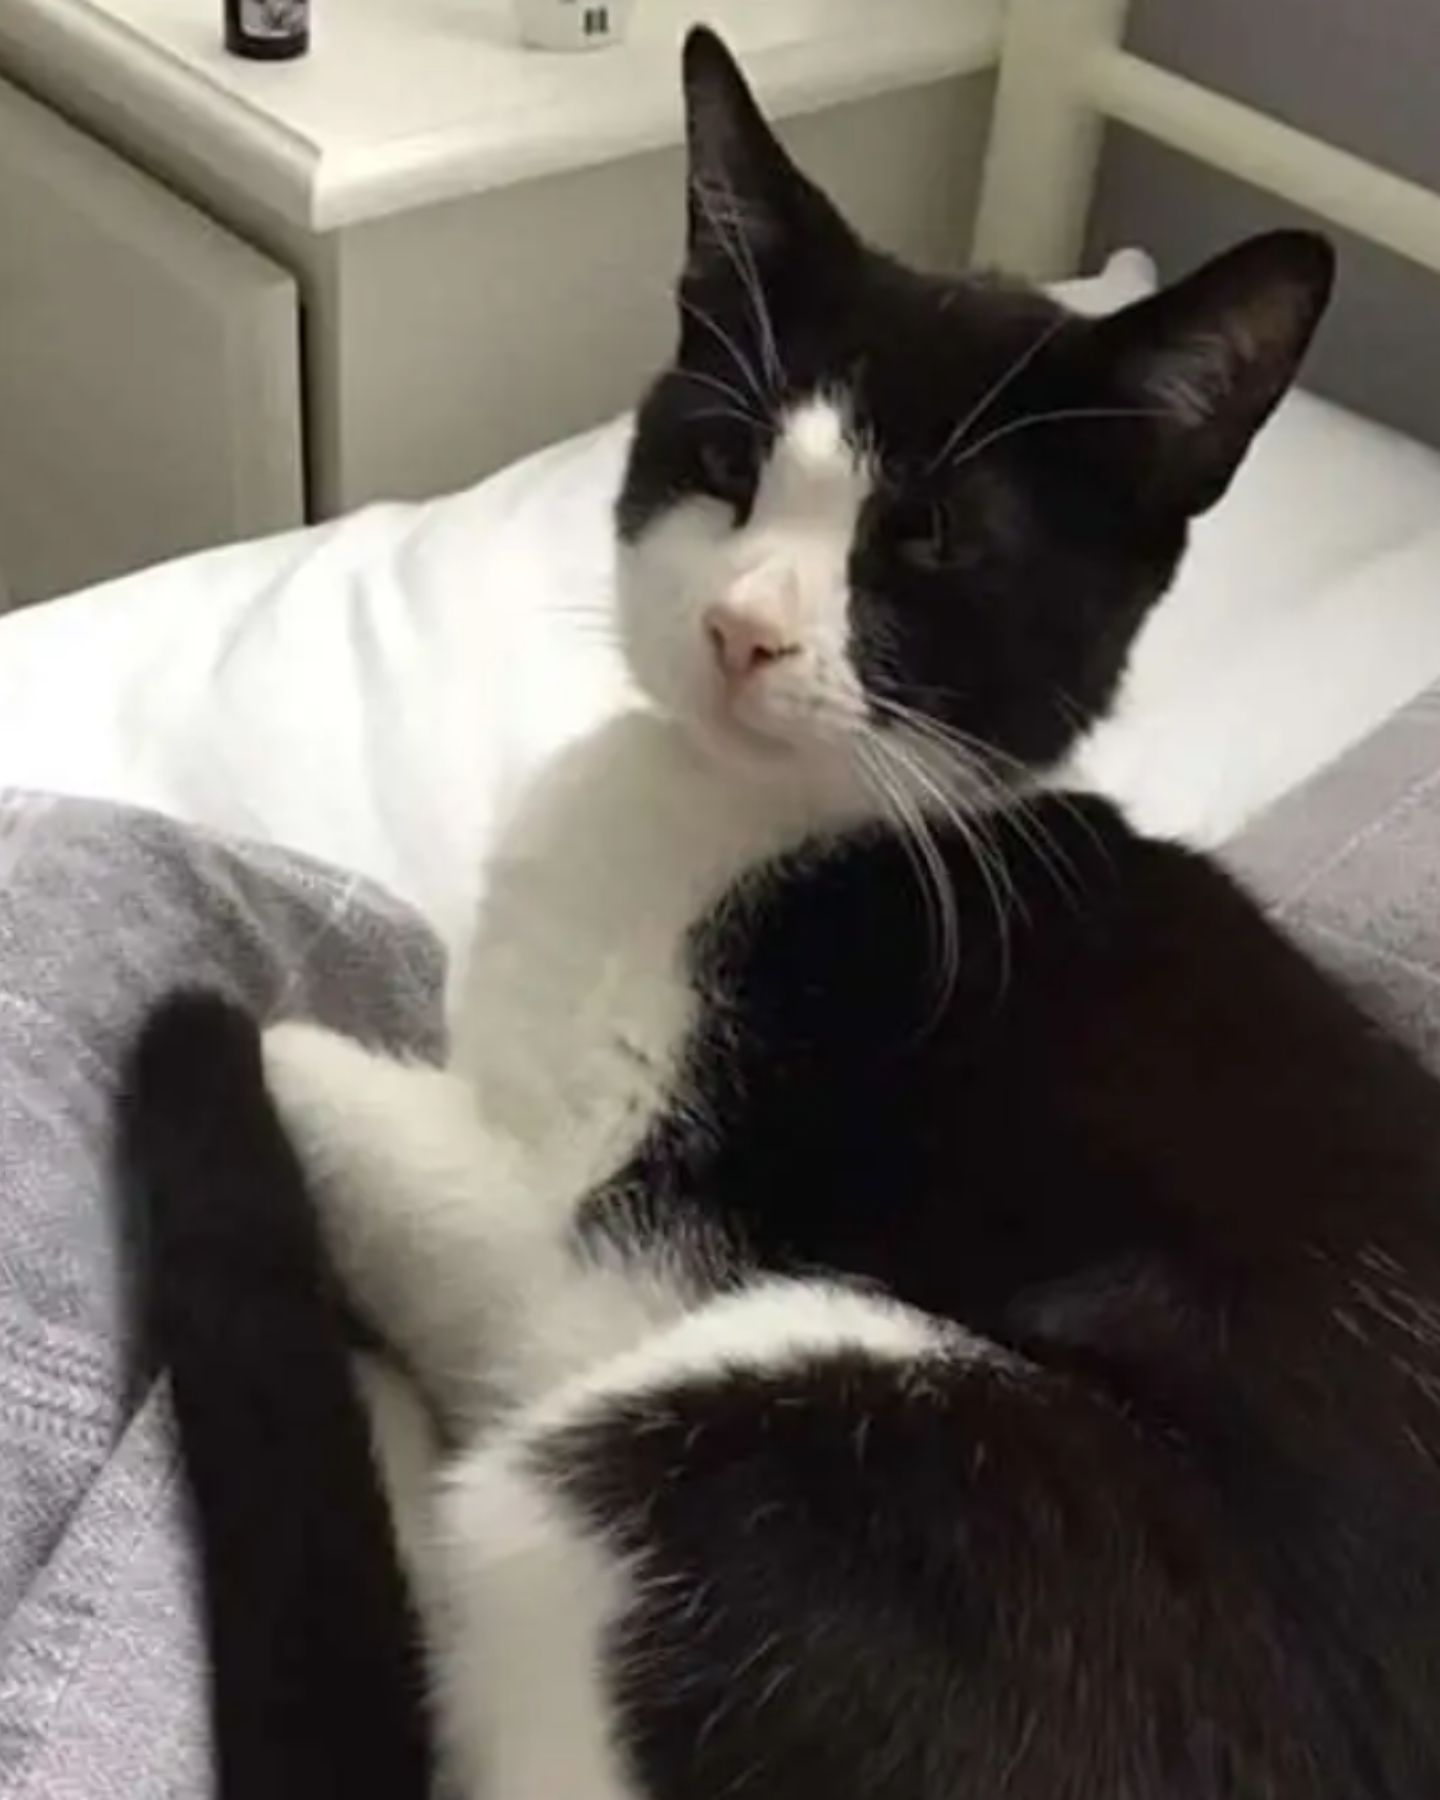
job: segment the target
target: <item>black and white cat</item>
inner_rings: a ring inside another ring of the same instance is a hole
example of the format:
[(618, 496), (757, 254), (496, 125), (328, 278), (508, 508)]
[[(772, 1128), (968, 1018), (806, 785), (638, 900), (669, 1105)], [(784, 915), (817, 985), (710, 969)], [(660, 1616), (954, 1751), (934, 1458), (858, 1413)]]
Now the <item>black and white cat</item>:
[[(618, 631), (641, 697), (544, 773), (500, 850), (446, 1070), (411, 1067), (299, 1023), (266, 1034), (263, 1065), (346, 1293), (420, 1380), (448, 1438), (417, 1573), (445, 1756), (466, 1800), (1221, 1800), (1435, 1800), (1440, 1762), (1440, 1094), (1204, 860), (1135, 837), (1104, 802), (1054, 791), (1052, 771), (1114, 692), (1135, 629), (1171, 579), (1190, 518), (1216, 501), (1293, 372), (1329, 294), (1331, 253), (1302, 233), (1257, 238), (1156, 297), (1094, 323), (1010, 285), (918, 276), (867, 249), (779, 148), (719, 41), (700, 31), (686, 45), (691, 214), (678, 355), (642, 405), (620, 508)], [(188, 999), (161, 1013), (139, 1051), (127, 1113), (130, 1153), (154, 1192), (169, 1351), (204, 1524), (236, 1493), (271, 1478), (256, 1448), (312, 1462), (314, 1494), (370, 1486), (326, 1335), (297, 1173), (263, 1100), (254, 1032), (218, 1004)], [(208, 1532), (219, 1690), (255, 1610), (262, 1630), (318, 1633), (340, 1660), (290, 1711), (344, 1720), (346, 1669), (357, 1668), (347, 1793), (409, 1793), (418, 1764), (371, 1747), (401, 1611), (385, 1575), (345, 1578), (347, 1549), (285, 1560), (278, 1598), (232, 1527)], [(222, 1767), (283, 1770), (289, 1744), (244, 1745), (243, 1705), (221, 1712)], [(310, 1317), (267, 1351), (267, 1295)]]

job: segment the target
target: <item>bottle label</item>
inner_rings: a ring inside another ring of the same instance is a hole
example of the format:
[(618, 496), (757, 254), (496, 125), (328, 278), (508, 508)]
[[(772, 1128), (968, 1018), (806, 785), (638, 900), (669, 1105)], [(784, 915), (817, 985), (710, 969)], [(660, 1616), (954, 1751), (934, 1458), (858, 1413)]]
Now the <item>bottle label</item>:
[(248, 37), (275, 40), (287, 40), (303, 32), (307, 24), (308, 0), (240, 0), (239, 11), (241, 29)]

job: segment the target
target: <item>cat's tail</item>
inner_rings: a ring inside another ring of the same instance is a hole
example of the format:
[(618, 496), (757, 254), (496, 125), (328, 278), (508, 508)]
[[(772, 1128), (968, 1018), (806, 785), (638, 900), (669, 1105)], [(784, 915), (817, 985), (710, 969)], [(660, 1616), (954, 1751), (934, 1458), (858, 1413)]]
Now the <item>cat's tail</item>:
[(148, 1343), (169, 1374), (183, 1463), (193, 1497), (212, 1665), (211, 1692), (219, 1800), (422, 1800), (432, 1777), (417, 1635), (335, 1291), (301, 1170), (265, 1088), (257, 1028), (245, 1014), (213, 994), (181, 992), (150, 1016), (130, 1058), (120, 1104), (122, 1178), (134, 1201), (141, 1258), (137, 1284)]

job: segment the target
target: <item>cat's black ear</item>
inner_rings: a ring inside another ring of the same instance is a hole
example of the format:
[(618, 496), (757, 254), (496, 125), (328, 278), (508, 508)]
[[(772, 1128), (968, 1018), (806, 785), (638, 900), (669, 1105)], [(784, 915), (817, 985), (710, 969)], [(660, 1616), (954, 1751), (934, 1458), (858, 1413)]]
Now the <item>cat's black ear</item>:
[(1247, 240), (1180, 281), (1094, 327), (1122, 403), (1152, 412), (1146, 433), (1146, 482), (1159, 500), (1192, 516), (1220, 499), (1254, 435), (1290, 385), (1328, 301), (1334, 278), (1334, 252), (1325, 238), (1303, 231), (1278, 231)]
[(688, 155), (688, 273), (733, 266), (734, 260), (763, 259), (782, 253), (835, 249), (854, 242), (851, 234), (833, 205), (795, 166), (763, 116), (738, 65), (721, 39), (707, 27), (694, 27), (685, 39), (683, 63)]

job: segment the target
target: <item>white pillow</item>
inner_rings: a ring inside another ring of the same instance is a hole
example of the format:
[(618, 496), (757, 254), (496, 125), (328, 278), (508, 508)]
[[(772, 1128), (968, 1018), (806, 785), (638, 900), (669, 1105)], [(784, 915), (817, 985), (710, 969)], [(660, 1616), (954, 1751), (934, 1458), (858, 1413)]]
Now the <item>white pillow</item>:
[(1180, 578), (1139, 635), (1119, 706), (1084, 748), (1079, 765), (1085, 779), (1122, 802), (1140, 827), (1202, 845), (1217, 845), (1270, 803), (1355, 742), (1440, 676), (1440, 455), (1305, 391), (1291, 394), (1261, 433), (1223, 502), (1196, 524)]
[[(420, 505), (380, 506), (306, 531), (195, 556), (0, 620), (0, 784), (120, 799), (318, 856), (372, 877), (421, 908), (454, 947), (463, 947), (489, 843), (518, 783), (554, 746), (615, 702), (614, 673), (595, 630), (612, 577), (610, 510), (630, 429), (624, 420), (541, 452), (461, 494)], [(1122, 717), (1088, 748), (1083, 770), (1157, 829), (1216, 839), (1440, 673), (1440, 597), (1436, 593), (1440, 458), (1310, 396), (1293, 396), (1264, 434), (1231, 495), (1197, 533), (1194, 560), (1141, 639)], [(1129, 252), (1062, 296), (1079, 309), (1101, 310), (1142, 294), (1154, 278), (1146, 259)]]
[(465, 492), (421, 505), (379, 505), (321, 526), (185, 558), (0, 620), (0, 784), (130, 801), (218, 829), (275, 842), (366, 874), (420, 908), (452, 944), (460, 942), (475, 901), (483, 852), (518, 778), (609, 700), (608, 659), (595, 653), (584, 615), (598, 610), (611, 580), (610, 508), (630, 427), (625, 420), (543, 451)]
[(1096, 317), (1115, 312), (1155, 291), (1157, 284), (1157, 270), (1153, 259), (1142, 250), (1129, 248), (1113, 252), (1102, 270), (1095, 276), (1050, 284), (1048, 291), (1053, 297), (1071, 310), (1085, 316)]

